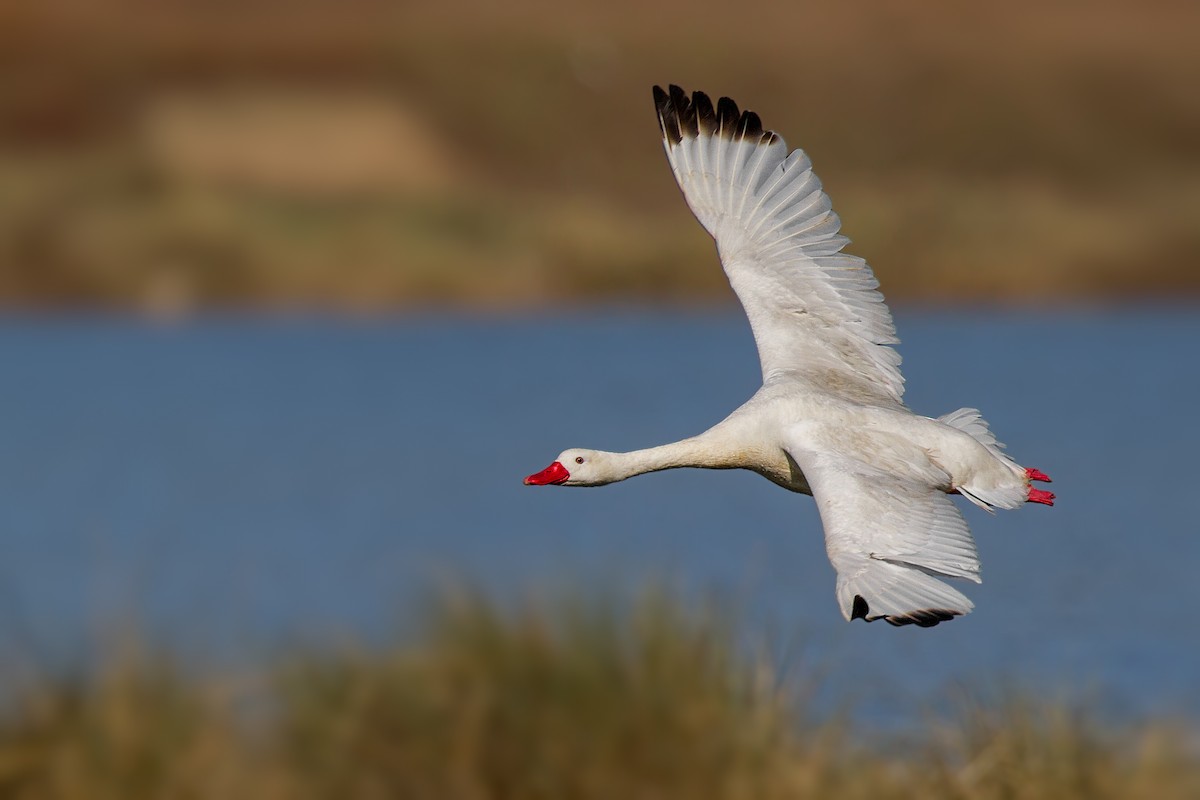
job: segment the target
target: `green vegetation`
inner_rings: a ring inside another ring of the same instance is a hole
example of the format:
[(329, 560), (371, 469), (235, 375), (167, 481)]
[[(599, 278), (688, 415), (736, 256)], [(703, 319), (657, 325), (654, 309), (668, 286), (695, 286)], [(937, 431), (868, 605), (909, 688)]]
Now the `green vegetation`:
[(1018, 697), (962, 705), (957, 715), (927, 717), (902, 734), (874, 734), (839, 717), (820, 719), (805, 711), (797, 676), (781, 676), (734, 648), (731, 625), (714, 613), (688, 613), (661, 595), (649, 595), (628, 606), (571, 600), (502, 612), (479, 597), (459, 597), (440, 605), (414, 640), (379, 648), (298, 654), (253, 676), (199, 676), (132, 650), (92, 676), (45, 682), (14, 697), (0, 714), (0, 796), (25, 799), (252, 798), (259, 800), (325, 798), (457, 798), (486, 800), (556, 798), (958, 798), (963, 799), (1190, 798), (1200, 792), (1200, 755), (1196, 729), (1157, 723), (1135, 728), (1101, 724), (1080, 709)]
[(1200, 289), (1200, 94), (1194, 90), (1200, 6), (1188, 0), (978, 4), (944, 1), (852, 5), (768, 2), (732, 19), (725, 2), (605, 3), (390, 3), (369, 0), (239, 3), (237, 10), (199, 0), (160, 4), (128, 0), (49, 0), (0, 8), (0, 304), (45, 306), (91, 304), (173, 311), (209, 305), (381, 309), (427, 304), (516, 307), (625, 298), (712, 302), (730, 298), (709, 242), (677, 195), (659, 146), (648, 86), (672, 81), (735, 98), (811, 153), (858, 252), (873, 264), (890, 299), (1033, 302), (1175, 295)]

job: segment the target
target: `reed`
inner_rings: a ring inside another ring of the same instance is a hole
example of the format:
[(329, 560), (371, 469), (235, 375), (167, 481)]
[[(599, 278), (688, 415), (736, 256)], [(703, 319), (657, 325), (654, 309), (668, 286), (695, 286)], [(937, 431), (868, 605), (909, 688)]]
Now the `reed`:
[(258, 798), (264, 800), (411, 798), (515, 799), (578, 798), (948, 798), (963, 800), (1066, 798), (1191, 798), (1200, 792), (1200, 740), (1195, 726), (1163, 720), (1132, 725), (1100, 721), (1085, 708), (1018, 693), (962, 700), (953, 712), (919, 717), (902, 733), (874, 731), (841, 715), (815, 715), (805, 705), (805, 675), (780, 676), (736, 644), (732, 619), (711, 610), (691, 611), (661, 591), (624, 604), (560, 596), (503, 609), (480, 595), (460, 594), (430, 609), (421, 633), (377, 647), (297, 651), (247, 677), (195, 674), (146, 647), (128, 648), (91, 674), (47, 678), (8, 699), (0, 716), (0, 798), (48, 798)]

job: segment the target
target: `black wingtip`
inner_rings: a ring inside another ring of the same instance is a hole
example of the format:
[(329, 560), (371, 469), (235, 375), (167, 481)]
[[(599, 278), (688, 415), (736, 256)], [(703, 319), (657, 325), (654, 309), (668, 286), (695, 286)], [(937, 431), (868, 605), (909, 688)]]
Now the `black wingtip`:
[(947, 609), (934, 609), (917, 610), (901, 615), (889, 615), (883, 618), (892, 626), (902, 626), (912, 624), (925, 628), (936, 626), (940, 623), (950, 621), (963, 612)]
[(759, 117), (754, 111), (745, 111), (742, 115), (739, 121), (738, 130), (739, 135), (743, 138), (761, 138), (763, 133), (761, 122)]
[(692, 105), (695, 110), (699, 132), (708, 135), (713, 135), (716, 131), (716, 115), (710, 99), (704, 92), (697, 91), (692, 94)]
[(866, 619), (869, 612), (869, 606), (865, 599), (860, 595), (855, 595), (853, 601), (851, 615), (850, 619)]
[(736, 103), (730, 97), (721, 97), (718, 102), (717, 110), (718, 124), (720, 135), (731, 138), (733, 134), (740, 116), (740, 112)]
[(921, 609), (899, 615), (884, 615), (870, 616), (869, 603), (860, 595), (855, 595), (853, 599), (850, 620), (863, 619), (867, 622), (872, 622), (878, 619), (882, 619), (894, 626), (900, 627), (912, 624), (926, 628), (935, 626), (940, 623), (949, 621), (963, 613), (961, 611), (935, 608), (927, 609)]
[(662, 132), (666, 140), (673, 145), (681, 141), (683, 132), (675, 98), (683, 93), (675, 84), (669, 87), (669, 94), (656, 84), (653, 88), (653, 94)]
[(695, 137), (701, 135), (714, 135), (733, 140), (756, 139), (765, 144), (771, 144), (779, 140), (779, 136), (771, 131), (764, 131), (759, 116), (753, 111), (740, 111), (736, 103), (729, 97), (721, 97), (715, 107), (707, 94), (697, 90), (690, 96), (678, 85), (670, 84), (666, 91), (657, 85), (653, 86), (653, 97), (665, 138), (674, 145), (686, 137)]

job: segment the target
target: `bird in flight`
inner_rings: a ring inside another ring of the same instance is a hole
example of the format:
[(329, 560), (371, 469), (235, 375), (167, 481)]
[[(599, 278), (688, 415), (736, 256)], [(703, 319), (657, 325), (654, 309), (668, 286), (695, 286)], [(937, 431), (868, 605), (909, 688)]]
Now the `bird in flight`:
[(761, 365), (763, 384), (750, 399), (709, 430), (678, 442), (626, 453), (574, 448), (563, 451), (547, 468), (524, 479), (528, 485), (599, 486), (650, 472), (679, 467), (752, 470), (784, 488), (814, 497), (823, 523), (827, 553), (837, 573), (836, 598), (845, 618), (929, 627), (969, 612), (974, 604), (945, 579), (981, 580), (976, 544), (951, 495), (957, 494), (987, 510), (1016, 508), (1027, 502), (1052, 505), (1056, 495), (1031, 484), (1051, 480), (1038, 469), (1020, 466), (1008, 456), (976, 409), (962, 408), (935, 419), (914, 414), (902, 403), (904, 385), (893, 322), (871, 270), (863, 259), (841, 252), (848, 241), (806, 153), (799, 149), (790, 152), (779, 134), (762, 128), (759, 116), (724, 97), (715, 104), (701, 91), (690, 96), (673, 84), (667, 92), (655, 85), (653, 94), (667, 158), (687, 204), (715, 241), (724, 270), (750, 321)]

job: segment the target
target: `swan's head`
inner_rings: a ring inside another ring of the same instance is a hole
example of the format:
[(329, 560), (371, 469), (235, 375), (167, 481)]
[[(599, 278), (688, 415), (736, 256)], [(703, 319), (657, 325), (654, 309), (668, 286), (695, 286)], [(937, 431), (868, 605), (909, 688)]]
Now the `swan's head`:
[(592, 486), (602, 485), (620, 479), (613, 476), (609, 453), (576, 448), (563, 451), (553, 463), (542, 471), (524, 478), (525, 485), (547, 485)]

